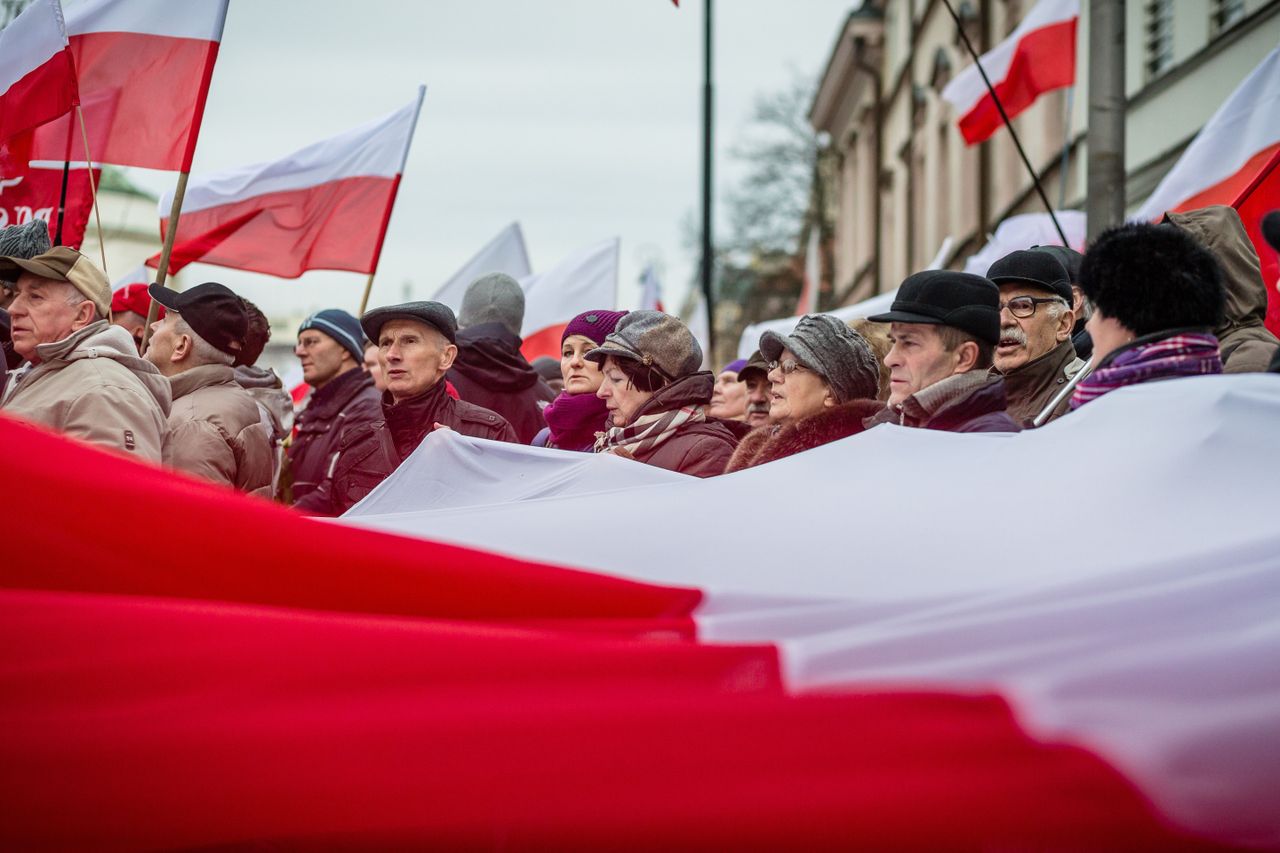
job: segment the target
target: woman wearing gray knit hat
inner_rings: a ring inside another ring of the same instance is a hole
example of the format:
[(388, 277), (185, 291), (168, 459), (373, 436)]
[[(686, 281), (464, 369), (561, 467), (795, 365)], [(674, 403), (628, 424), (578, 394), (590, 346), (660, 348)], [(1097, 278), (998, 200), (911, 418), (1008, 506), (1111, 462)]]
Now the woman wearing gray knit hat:
[(725, 471), (756, 466), (863, 431), (863, 420), (884, 407), (877, 400), (880, 377), (879, 365), (869, 342), (843, 322), (829, 315), (804, 315), (791, 336), (765, 331), (760, 340), (760, 352), (770, 364), (771, 400), (770, 423), (753, 431), (742, 441)]
[(599, 347), (585, 357), (601, 365), (603, 380), (596, 395), (606, 402), (610, 422), (594, 447), (597, 452), (610, 452), (663, 468), (702, 477), (721, 474), (736, 445), (736, 437), (728, 426), (707, 414), (715, 379), (710, 372), (701, 370), (702, 350), (688, 328), (678, 319), (658, 311), (633, 311), (622, 319)]

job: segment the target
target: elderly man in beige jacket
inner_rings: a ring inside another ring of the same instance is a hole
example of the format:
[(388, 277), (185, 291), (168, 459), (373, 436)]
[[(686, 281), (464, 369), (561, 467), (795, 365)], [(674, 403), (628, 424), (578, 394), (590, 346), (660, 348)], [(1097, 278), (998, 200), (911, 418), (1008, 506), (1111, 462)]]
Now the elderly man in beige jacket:
[(64, 434), (139, 458), (161, 462), (171, 401), (169, 384), (152, 365), (139, 358), (132, 339), (126, 330), (109, 324), (111, 292), (105, 274), (87, 258), (69, 247), (56, 247), (32, 258), (0, 257), (0, 280), (12, 281), (15, 297), (10, 306), (14, 350), (28, 362), (11, 373), (2, 404), (2, 412), (46, 425)]
[(252, 397), (234, 379), (233, 364), (245, 345), (249, 319), (243, 301), (223, 284), (208, 282), (179, 293), (153, 284), (149, 290), (151, 296), (168, 310), (165, 319), (152, 325), (153, 334), (144, 357), (169, 378), (173, 402), (168, 421), (170, 433), (164, 457), (165, 464), (211, 481), (230, 485), (244, 492), (269, 497), (272, 485), (273, 461), (272, 443)]

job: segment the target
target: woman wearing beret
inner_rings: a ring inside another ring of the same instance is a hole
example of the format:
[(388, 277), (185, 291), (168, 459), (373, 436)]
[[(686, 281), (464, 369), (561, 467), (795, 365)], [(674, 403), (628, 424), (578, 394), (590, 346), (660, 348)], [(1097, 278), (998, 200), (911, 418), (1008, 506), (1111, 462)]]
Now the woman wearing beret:
[(789, 337), (768, 331), (760, 339), (760, 352), (770, 364), (769, 379), (771, 383), (770, 423), (757, 429), (743, 439), (726, 468), (727, 473), (789, 456), (864, 431), (863, 421), (884, 407), (877, 399), (881, 371), (870, 342), (843, 322), (829, 315), (805, 315)]
[(566, 327), (562, 337), (560, 369), (563, 380), (563, 390), (543, 412), (547, 425), (533, 440), (532, 445), (573, 451), (592, 452), (599, 433), (606, 429), (608, 413), (606, 402), (595, 395), (603, 380), (599, 364), (586, 358), (586, 354), (599, 346), (628, 312), (595, 310), (578, 314)]
[(1095, 309), (1087, 324), (1093, 340), (1096, 368), (1076, 386), (1070, 405), (1072, 411), (1107, 393), (1125, 386), (1166, 379), (1223, 372), (1219, 343), (1212, 331), (1223, 323), (1225, 296), (1219, 263), (1187, 233), (1167, 225), (1141, 224), (1122, 225), (1102, 233), (1088, 250), (1081, 267), (1080, 286)]
[(689, 329), (676, 318), (657, 311), (631, 311), (601, 345), (587, 354), (587, 358), (601, 365), (603, 380), (596, 395), (606, 403), (610, 425), (595, 444), (596, 451), (629, 457), (648, 464), (699, 477), (711, 477), (723, 472), (737, 441), (729, 426), (708, 414), (714, 381), (712, 373), (701, 370), (702, 351)]

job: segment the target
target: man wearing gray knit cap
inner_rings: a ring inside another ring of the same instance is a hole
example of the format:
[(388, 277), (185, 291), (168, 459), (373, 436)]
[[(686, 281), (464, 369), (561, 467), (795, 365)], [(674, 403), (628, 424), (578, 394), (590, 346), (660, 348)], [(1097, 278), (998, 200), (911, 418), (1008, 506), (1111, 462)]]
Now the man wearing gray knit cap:
[(879, 388), (879, 366), (870, 344), (857, 332), (831, 315), (804, 315), (790, 336), (766, 331), (760, 339), (760, 353), (769, 364), (770, 398), (769, 424), (756, 429), (740, 443), (725, 472), (730, 472), (783, 458), (863, 431), (863, 421), (883, 408), (876, 399)]
[(528, 444), (546, 426), (542, 411), (557, 395), (538, 374), (521, 352), (521, 332), (525, 307), (524, 293), (516, 279), (501, 273), (491, 273), (472, 282), (465, 293), (458, 318), (457, 357), (447, 376), (462, 400), (492, 410), (503, 416), (515, 430), (521, 443)]
[[(0, 229), (0, 257), (9, 257), (23, 259), (33, 258), (44, 253), (52, 248), (47, 223), (40, 219), (33, 219), (29, 222)], [(0, 309), (6, 309), (16, 295), (16, 282), (6, 281), (0, 278)]]

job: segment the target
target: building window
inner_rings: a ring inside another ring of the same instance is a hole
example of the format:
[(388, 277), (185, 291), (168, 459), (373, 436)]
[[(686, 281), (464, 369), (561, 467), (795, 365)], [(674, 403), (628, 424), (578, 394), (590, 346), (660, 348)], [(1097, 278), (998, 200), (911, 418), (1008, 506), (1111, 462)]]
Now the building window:
[(1173, 0), (1147, 0), (1144, 11), (1146, 20), (1145, 35), (1145, 65), (1148, 79), (1153, 79), (1166, 71), (1173, 63)]
[(1213, 0), (1211, 16), (1211, 30), (1216, 35), (1228, 29), (1245, 17), (1245, 0)]

